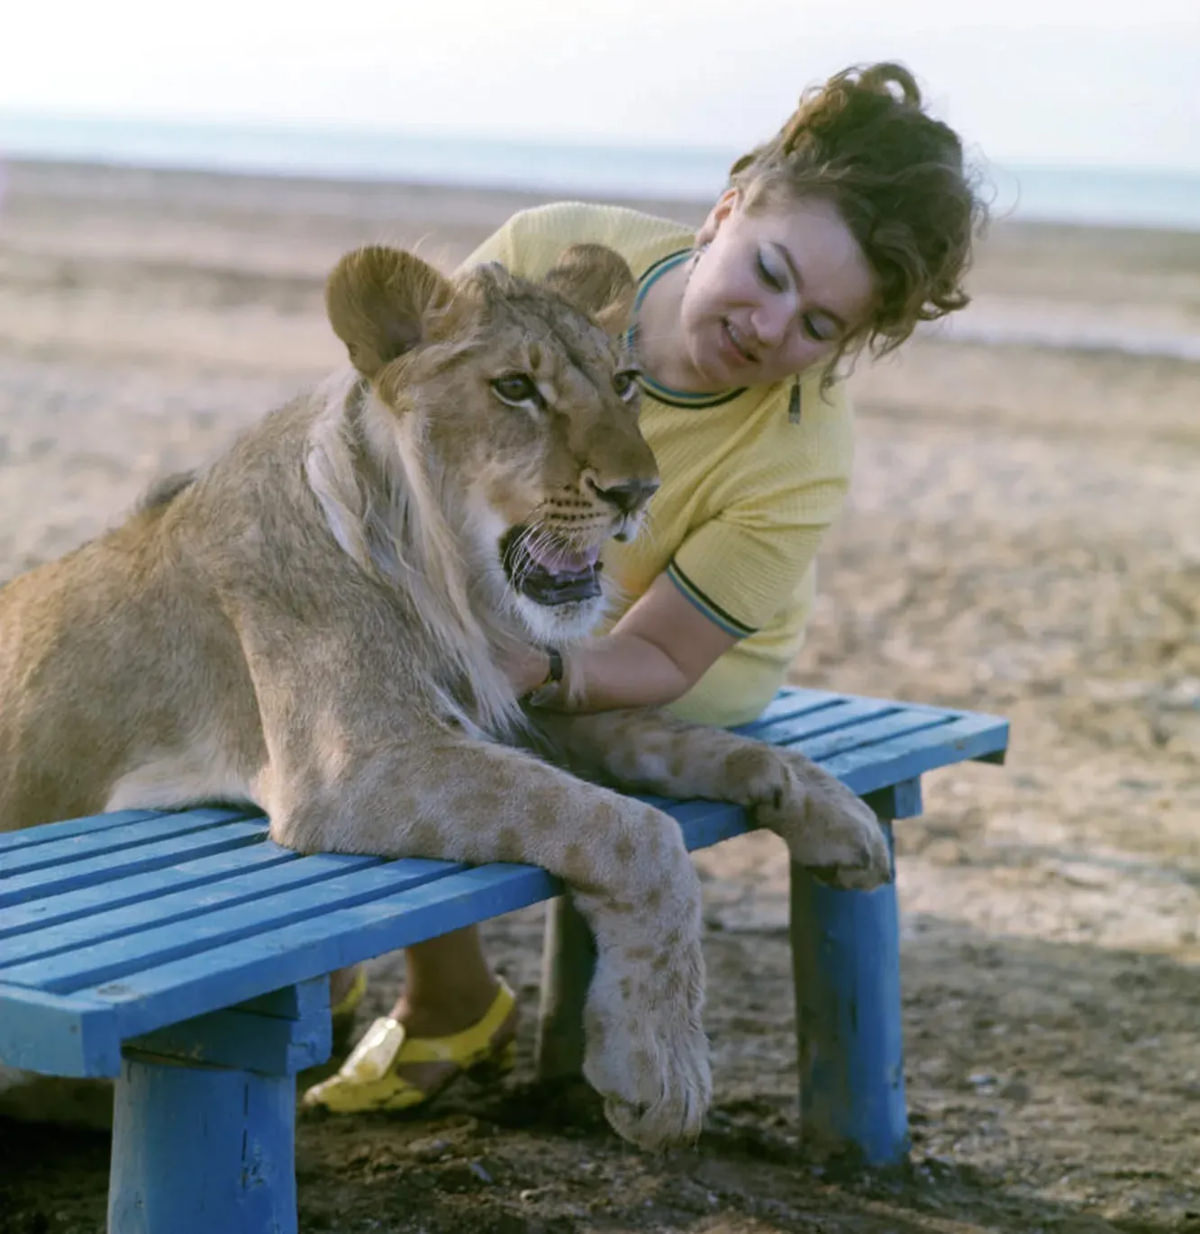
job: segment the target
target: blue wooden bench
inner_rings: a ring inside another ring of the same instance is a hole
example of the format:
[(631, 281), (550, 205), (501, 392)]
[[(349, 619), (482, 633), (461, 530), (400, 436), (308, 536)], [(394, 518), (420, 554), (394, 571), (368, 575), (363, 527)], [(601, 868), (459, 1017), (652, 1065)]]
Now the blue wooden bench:
[[(116, 1076), (109, 1214), (110, 1234), (248, 1234), (296, 1230), (294, 1163), (295, 1074), (329, 1056), (330, 1026), (327, 972), (559, 895), (561, 884), (536, 867), (333, 855), (299, 856), (268, 841), (264, 817), (246, 809), (196, 808), (182, 812), (127, 811), (0, 834), (0, 1062), (52, 1076)], [(804, 1135), (882, 1166), (903, 1158), (908, 1142), (902, 1067), (897, 907), (892, 884), (869, 893), (837, 892), (792, 869), (792, 927)], [(1002, 760), (1009, 735), (1006, 721), (992, 716), (808, 690), (787, 690), (746, 733), (803, 749), (870, 802), (884, 824), (921, 812), (920, 776), (965, 759)], [(546, 971), (538, 1039), (538, 1072), (546, 1076), (577, 1070), (580, 1055), (579, 1012), (588, 973), (588, 938), (565, 898), (558, 898), (548, 918)], [(741, 809), (704, 801), (672, 803), (654, 799), (678, 819), (690, 850), (712, 845), (748, 829)]]

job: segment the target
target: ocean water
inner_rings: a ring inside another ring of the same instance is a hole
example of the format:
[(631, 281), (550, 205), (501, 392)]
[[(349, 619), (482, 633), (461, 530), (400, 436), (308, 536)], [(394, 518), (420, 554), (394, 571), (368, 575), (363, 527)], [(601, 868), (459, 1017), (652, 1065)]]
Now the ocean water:
[[(592, 195), (707, 200), (719, 193), (737, 150), (577, 144), (308, 128), (266, 128), (246, 125), (173, 123), (38, 115), (0, 112), (0, 156), (236, 172), (391, 180), (518, 189), (580, 197)], [(1200, 230), (1200, 173), (992, 165), (983, 169), (998, 218)]]

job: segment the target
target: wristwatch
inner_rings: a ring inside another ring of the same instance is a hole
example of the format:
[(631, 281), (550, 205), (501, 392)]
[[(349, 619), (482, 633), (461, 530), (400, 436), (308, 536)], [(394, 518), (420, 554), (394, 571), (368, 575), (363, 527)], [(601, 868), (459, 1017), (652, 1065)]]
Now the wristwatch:
[(548, 658), (548, 669), (547, 676), (535, 689), (539, 690), (562, 681), (564, 672), (563, 658), (559, 650), (552, 646), (548, 646), (544, 648)]

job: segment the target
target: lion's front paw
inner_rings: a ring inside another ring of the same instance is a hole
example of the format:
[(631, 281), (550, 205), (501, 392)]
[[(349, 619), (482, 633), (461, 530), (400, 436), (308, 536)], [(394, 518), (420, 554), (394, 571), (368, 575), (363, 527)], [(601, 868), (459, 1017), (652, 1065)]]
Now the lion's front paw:
[(618, 1135), (649, 1151), (696, 1140), (712, 1096), (707, 1042), (700, 1020), (703, 975), (698, 960), (688, 966), (696, 975), (688, 978), (668, 972), (641, 980), (632, 976), (598, 971), (588, 998), (585, 1022), (586, 1032), (585, 1077), (604, 1099), (605, 1116)]
[(783, 773), (771, 798), (757, 808), (757, 822), (779, 833), (786, 840), (793, 860), (826, 882), (843, 889), (869, 890), (891, 879), (891, 859), (883, 831), (871, 808), (841, 782), (805, 759), (796, 768), (781, 758)]

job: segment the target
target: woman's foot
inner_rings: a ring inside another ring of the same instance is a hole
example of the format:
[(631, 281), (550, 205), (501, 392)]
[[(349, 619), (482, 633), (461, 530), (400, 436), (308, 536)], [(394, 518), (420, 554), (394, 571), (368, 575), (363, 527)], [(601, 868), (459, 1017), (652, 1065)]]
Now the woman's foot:
[(514, 994), (503, 980), (496, 978), (492, 999), (477, 1018), (462, 1022), (471, 1001), (449, 1008), (397, 1005), (392, 1015), (375, 1020), (335, 1075), (305, 1091), (302, 1106), (338, 1113), (408, 1109), (431, 1100), (462, 1074), (486, 1083), (511, 1071), (515, 1061), (516, 1004)]

